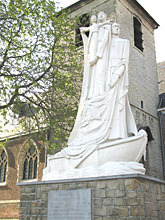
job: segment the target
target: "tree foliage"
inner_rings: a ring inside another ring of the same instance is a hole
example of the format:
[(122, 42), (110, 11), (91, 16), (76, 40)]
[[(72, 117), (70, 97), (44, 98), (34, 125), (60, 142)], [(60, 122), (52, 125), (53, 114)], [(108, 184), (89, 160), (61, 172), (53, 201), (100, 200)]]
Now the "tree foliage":
[[(50, 0), (2, 0), (0, 3), (0, 106), (1, 114), (5, 116), (11, 111), (13, 116), (19, 118), (19, 122), (22, 123), (24, 130), (28, 129), (30, 132), (36, 129), (40, 131), (44, 129), (48, 131), (48, 140), (51, 145), (57, 146), (65, 143), (73, 125), (77, 107), (81, 77), (81, 59), (81, 51), (75, 46), (74, 37), (75, 22), (64, 10), (60, 12), (56, 12), (56, 4)], [(22, 110), (22, 116), (20, 113)]]

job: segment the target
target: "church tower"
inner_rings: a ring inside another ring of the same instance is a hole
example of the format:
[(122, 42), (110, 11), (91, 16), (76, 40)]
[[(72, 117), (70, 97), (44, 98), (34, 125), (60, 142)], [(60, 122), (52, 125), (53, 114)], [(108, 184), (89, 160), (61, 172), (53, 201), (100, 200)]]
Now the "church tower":
[[(73, 17), (78, 16), (82, 22), (82, 26), (89, 25), (89, 18), (91, 14), (101, 11), (107, 13), (108, 17), (119, 23), (121, 27), (121, 32), (120, 37), (129, 40), (130, 44), (129, 73), (129, 100), (136, 122), (137, 127), (139, 128), (143, 127), (148, 132), (148, 143), (146, 153), (146, 162), (144, 162), (146, 170), (146, 174), (163, 179), (163, 172), (162, 157), (160, 141), (159, 121), (158, 119), (157, 110), (159, 98), (158, 91), (157, 70), (154, 35), (154, 30), (158, 28), (159, 25), (139, 3), (135, 0), (81, 0), (70, 6), (71, 14)], [(81, 47), (81, 42), (79, 28), (75, 32), (75, 37), (77, 46)]]

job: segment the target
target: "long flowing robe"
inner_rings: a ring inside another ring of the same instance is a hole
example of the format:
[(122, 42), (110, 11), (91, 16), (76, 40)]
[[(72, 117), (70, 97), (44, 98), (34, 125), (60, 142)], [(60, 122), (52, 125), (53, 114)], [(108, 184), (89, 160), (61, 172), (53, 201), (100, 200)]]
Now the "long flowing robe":
[[(104, 90), (101, 94), (95, 95), (92, 97), (83, 99), (84, 96), (82, 96), (83, 101), (83, 105), (81, 107), (81, 112), (79, 109), (79, 117), (74, 128), (69, 140), (68, 145), (69, 147), (64, 149), (62, 152), (63, 156), (68, 157), (74, 159), (79, 158), (79, 162), (83, 160), (90, 154), (99, 146), (105, 143), (109, 143), (113, 141), (126, 138), (133, 135), (137, 135), (137, 130), (133, 115), (128, 101), (128, 71), (129, 49), (129, 42), (130, 41), (118, 38), (113, 38), (111, 44), (108, 49), (109, 51), (108, 61), (106, 64), (106, 72), (104, 72)], [(125, 67), (119, 78), (114, 86), (110, 87), (112, 81), (117, 71), (122, 65)], [(95, 73), (98, 74), (103, 72), (99, 72), (97, 67), (98, 63), (97, 62)], [(104, 67), (100, 66), (100, 70), (105, 71)], [(89, 80), (88, 83), (92, 83)], [(82, 103), (80, 100), (80, 104)], [(107, 58), (107, 52), (106, 57)]]
[[(111, 37), (111, 32), (110, 30), (111, 26), (106, 24), (106, 25), (101, 26), (98, 31), (98, 36), (96, 36), (96, 31), (92, 31), (92, 34), (88, 36), (90, 36), (90, 40), (84, 35), (83, 34), (84, 50), (84, 71), (83, 82), (80, 101), (79, 107), (74, 127), (69, 138), (68, 143), (69, 146), (73, 146), (72, 142), (78, 139), (81, 128), (81, 124), (83, 123), (83, 119), (82, 118), (84, 113), (83, 113), (88, 100), (93, 97), (95, 97), (99, 94), (101, 89), (99, 89), (102, 84), (101, 80), (102, 81), (106, 81), (105, 75), (105, 71), (106, 73), (108, 69), (108, 56)], [(90, 66), (89, 62), (93, 57), (93, 51), (96, 44), (96, 38), (97, 40), (97, 48), (96, 53), (100, 58), (96, 64), (92, 66)], [(87, 53), (88, 49), (89, 47), (89, 54)]]

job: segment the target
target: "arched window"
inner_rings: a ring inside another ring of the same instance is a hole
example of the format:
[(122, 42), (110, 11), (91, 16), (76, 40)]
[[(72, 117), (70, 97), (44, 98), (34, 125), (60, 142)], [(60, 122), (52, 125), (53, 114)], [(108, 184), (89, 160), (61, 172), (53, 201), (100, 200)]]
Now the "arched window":
[[(82, 38), (80, 33), (80, 29), (78, 28), (83, 27), (88, 27), (90, 24), (90, 19), (89, 14), (84, 14), (82, 15), (78, 18), (77, 25), (75, 40), (75, 43), (77, 47), (79, 47), (83, 45)], [(87, 34), (86, 32), (87, 36), (89, 35), (88, 31)]]
[(142, 34), (143, 36), (141, 24), (137, 18), (135, 17), (133, 18), (134, 28), (134, 45), (143, 52), (143, 43)]
[(31, 145), (29, 149), (27, 151), (24, 158), (23, 169), (23, 180), (34, 179), (38, 178), (37, 177), (37, 173), (38, 157), (38, 152), (35, 146), (33, 145)]
[(0, 152), (0, 183), (6, 182), (7, 167), (7, 156), (5, 152), (5, 150), (2, 150), (1, 154)]
[(30, 180), (34, 180), (34, 179), (38, 180), (38, 176), (39, 162), (40, 160), (38, 147), (36, 143), (33, 139), (29, 138), (30, 139), (25, 140), (24, 144), (23, 144), (19, 153), (18, 166), (17, 181), (19, 182), (23, 180), (23, 181)]

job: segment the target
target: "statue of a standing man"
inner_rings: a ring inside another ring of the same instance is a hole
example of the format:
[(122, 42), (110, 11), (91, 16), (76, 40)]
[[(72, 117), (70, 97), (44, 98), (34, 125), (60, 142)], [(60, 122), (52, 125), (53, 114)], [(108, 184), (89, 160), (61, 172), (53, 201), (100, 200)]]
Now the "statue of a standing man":
[[(94, 97), (100, 95), (106, 91), (106, 82), (108, 66), (108, 57), (109, 49), (111, 38), (111, 25), (106, 23), (107, 18), (107, 14), (104, 13), (106, 12), (100, 11), (98, 15), (98, 23), (100, 27), (99, 27), (98, 31), (97, 48), (95, 56), (90, 62), (91, 69), (92, 69), (94, 69), (94, 74), (89, 72), (89, 73), (92, 76), (89, 84), (88, 98)], [(92, 67), (95, 66), (97, 67), (95, 69)]]
[(128, 74), (129, 52), (129, 42), (127, 39), (123, 39), (119, 38), (120, 32), (120, 25), (117, 23), (113, 23), (112, 26), (112, 36), (110, 49), (108, 78), (109, 76), (108, 82), (108, 86), (110, 89), (110, 93), (113, 93), (113, 100), (115, 100), (114, 105), (112, 101), (111, 102), (111, 109), (115, 109), (113, 111), (113, 117), (108, 119), (112, 122), (111, 123), (108, 138), (109, 140), (124, 138), (130, 137), (128, 136), (132, 134), (136, 135), (137, 134), (137, 130), (133, 115), (128, 101), (128, 84), (129, 86), (128, 78)]

